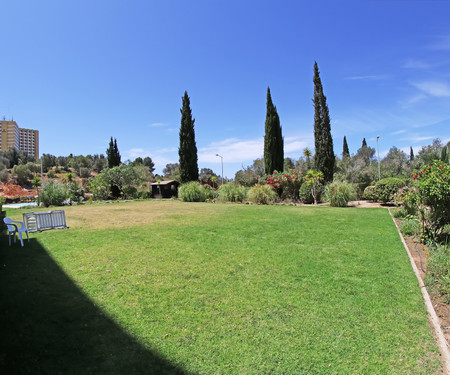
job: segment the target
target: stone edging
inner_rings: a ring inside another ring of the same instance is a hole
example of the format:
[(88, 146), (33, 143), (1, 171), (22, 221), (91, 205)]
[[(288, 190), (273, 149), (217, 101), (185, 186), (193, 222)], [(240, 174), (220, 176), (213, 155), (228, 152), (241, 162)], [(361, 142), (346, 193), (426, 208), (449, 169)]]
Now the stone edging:
[(418, 281), (424, 300), (425, 305), (428, 313), (428, 317), (429, 321), (434, 328), (435, 334), (437, 341), (438, 346), (442, 356), (442, 360), (444, 369), (444, 373), (450, 375), (450, 350), (443, 332), (439, 322), (439, 320), (433, 306), (429, 295), (415, 263), (413, 258), (396, 222), (395, 221), (390, 209), (389, 210), (390, 215), (396, 227), (409, 258), (413, 269)]

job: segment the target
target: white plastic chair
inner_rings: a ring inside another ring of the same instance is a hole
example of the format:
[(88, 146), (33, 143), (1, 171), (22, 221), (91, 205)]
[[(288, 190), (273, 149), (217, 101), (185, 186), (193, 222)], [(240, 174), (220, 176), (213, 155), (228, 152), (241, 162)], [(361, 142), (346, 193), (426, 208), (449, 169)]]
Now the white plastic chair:
[(30, 241), (28, 234), (28, 230), (26, 228), (24, 223), (20, 221), (14, 221), (11, 219), (7, 217), (3, 219), (4, 223), (7, 225), (9, 242), (9, 246), (11, 246), (11, 236), (15, 237), (14, 238), (14, 244), (16, 241), (16, 233), (18, 234), (21, 244), (22, 248), (24, 246), (23, 242), (22, 233), (26, 233), (28, 241), (29, 243)]

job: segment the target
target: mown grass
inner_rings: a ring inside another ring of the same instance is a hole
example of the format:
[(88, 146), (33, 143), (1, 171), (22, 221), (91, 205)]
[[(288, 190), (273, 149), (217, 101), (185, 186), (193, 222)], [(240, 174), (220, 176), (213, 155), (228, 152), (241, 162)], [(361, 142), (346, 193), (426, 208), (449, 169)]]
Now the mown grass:
[[(439, 354), (429, 329), (421, 294), (407, 256), (387, 210), (381, 209), (254, 206), (168, 202), (145, 202), (102, 206), (67, 207), (66, 214), (70, 229), (43, 232), (32, 236), (36, 239), (29, 248), (7, 248), (2, 241), (0, 281), (2, 286), (0, 303), (8, 306), (9, 324), (1, 326), (4, 367), (17, 360), (19, 368), (28, 362), (11, 349), (19, 347), (23, 322), (13, 322), (22, 309), (16, 300), (24, 283), (45, 301), (53, 287), (63, 301), (66, 288), (71, 299), (82, 300), (79, 307), (71, 309), (69, 325), (88, 324), (90, 328), (84, 340), (88, 344), (103, 339), (100, 351), (95, 345), (94, 354), (65, 360), (66, 369), (105, 371), (109, 373), (151, 373), (234, 374), (238, 373), (269, 374), (434, 374), (440, 371)], [(40, 309), (34, 308), (32, 317), (20, 313), (27, 329), (52, 315), (49, 311), (39, 318)], [(47, 373), (61, 369), (51, 362), (55, 352), (44, 355), (35, 349), (42, 367)], [(33, 277), (43, 283), (42, 292), (26, 275), (33, 265), (53, 271)], [(58, 347), (60, 340), (70, 347), (71, 333), (60, 339), (56, 333), (52, 336), (53, 347)], [(59, 307), (55, 326), (60, 328), (65, 318), (64, 308)], [(85, 324), (83, 316), (96, 316)], [(52, 273), (58, 274), (59, 279), (52, 282)], [(72, 347), (84, 339), (77, 336)], [(32, 350), (43, 339), (35, 339)], [(6, 340), (11, 340), (18, 345), (5, 344)], [(58, 330), (52, 324), (45, 329)]]

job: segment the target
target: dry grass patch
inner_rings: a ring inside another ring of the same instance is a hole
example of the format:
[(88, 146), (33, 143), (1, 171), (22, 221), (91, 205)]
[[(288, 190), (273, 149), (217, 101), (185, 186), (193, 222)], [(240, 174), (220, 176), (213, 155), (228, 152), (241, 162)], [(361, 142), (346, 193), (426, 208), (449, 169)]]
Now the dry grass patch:
[(68, 226), (72, 228), (106, 229), (113, 228), (124, 228), (138, 226), (144, 226), (152, 223), (166, 221), (172, 221), (174, 217), (185, 216), (187, 221), (190, 215), (198, 215), (200, 205), (202, 214), (212, 214), (214, 211), (214, 205), (209, 204), (189, 204), (176, 201), (142, 201), (140, 202), (126, 202), (103, 204), (86, 205), (82, 206), (64, 207)]

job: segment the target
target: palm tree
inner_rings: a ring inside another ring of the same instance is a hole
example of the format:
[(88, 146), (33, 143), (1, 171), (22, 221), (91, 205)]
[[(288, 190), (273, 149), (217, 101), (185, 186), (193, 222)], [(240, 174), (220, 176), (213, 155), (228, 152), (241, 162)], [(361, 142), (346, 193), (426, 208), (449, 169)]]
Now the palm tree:
[(311, 163), (310, 158), (312, 155), (312, 153), (310, 149), (309, 148), (305, 148), (303, 152), (303, 155), (306, 159), (307, 168), (308, 170), (311, 169)]

